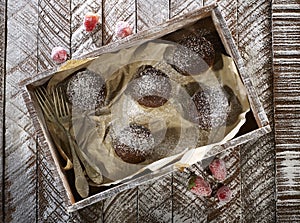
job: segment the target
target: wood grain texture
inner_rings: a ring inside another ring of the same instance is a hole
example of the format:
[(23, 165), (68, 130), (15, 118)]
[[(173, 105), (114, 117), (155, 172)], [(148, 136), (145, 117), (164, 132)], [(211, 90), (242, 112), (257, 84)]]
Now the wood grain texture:
[[(271, 20), (271, 3), (268, 1), (242, 1), (238, 0), (238, 46), (245, 63), (248, 73), (251, 78), (270, 121), (273, 124), (273, 108), (272, 103), (273, 99), (272, 90), (273, 87), (272, 80)], [(242, 200), (242, 205), (243, 216), (242, 218), (244, 222), (275, 222), (275, 170), (274, 135), (271, 133), (256, 141), (256, 139), (241, 148)]]
[(116, 35), (115, 30), (116, 25), (118, 21), (126, 21), (131, 25), (133, 26), (133, 29), (135, 33), (137, 29), (136, 24), (136, 1), (134, 0), (118, 0), (114, 1), (106, 0), (105, 2), (104, 0), (103, 11), (103, 45), (105, 45), (111, 42), (113, 42), (119, 39)]
[(19, 1), (11, 0), (7, 2), (7, 14), (8, 18), (7, 23), (8, 28), (7, 31), (6, 72), (5, 107), (5, 125), (6, 129), (5, 136), (5, 152), (4, 156), (5, 162), (5, 210), (5, 222), (25, 222), (24, 216), (26, 216), (26, 221), (31, 222), (36, 222), (36, 155), (36, 150), (34, 130), (29, 117), (22, 97), (22, 93), (18, 85), (20, 80), (33, 76), (36, 71), (37, 57), (37, 31), (36, 27), (37, 21), (37, 1)]
[(129, 222), (137, 222), (138, 220), (138, 213), (137, 198), (138, 192), (137, 188), (129, 190), (120, 193), (109, 198), (104, 201), (103, 210), (103, 222), (114, 222), (118, 223)]
[[(71, 54), (72, 58), (78, 57), (83, 54), (90, 52), (101, 46), (102, 46), (102, 24), (101, 26), (102, 20), (102, 2), (95, 0), (71, 0), (71, 16), (72, 14), (71, 23), (71, 31), (72, 35), (71, 40)], [(85, 13), (92, 12), (97, 13), (100, 17), (100, 22), (92, 32), (86, 32), (83, 24)]]
[(42, 72), (55, 66), (56, 65), (51, 58), (51, 52), (53, 48), (59, 46), (64, 48), (69, 52), (70, 44), (70, 7), (70, 0), (62, 0), (58, 1), (50, 0), (39, 0), (38, 9), (39, 22), (38, 25), (38, 72)]
[(2, 117), (0, 121), (1, 130), (0, 131), (0, 139), (1, 137), (0, 144), (0, 179), (1, 183), (0, 196), (0, 222), (5, 220), (4, 217), (4, 184), (4, 161), (5, 163), (4, 157), (5, 151), (3, 138), (4, 130), (3, 128), (4, 124), (4, 117), (5, 109), (4, 111), (5, 104), (4, 106), (5, 88), (5, 54), (6, 44), (5, 40), (6, 30), (6, 9), (5, 2), (6, 1), (2, 0), (0, 2), (0, 34), (1, 32), (0, 41), (0, 94), (0, 116)]
[(147, 183), (138, 187), (138, 222), (172, 222), (172, 173), (166, 176)]
[(149, 28), (162, 23), (168, 19), (169, 17), (169, 0), (158, 0), (148, 1), (140, 0), (136, 0), (137, 9), (136, 7), (137, 15), (137, 31), (141, 31)]
[(37, 173), (38, 181), (38, 205), (37, 209), (38, 217), (38, 222), (66, 222), (71, 220), (73, 218), (66, 211), (65, 205), (66, 194), (62, 185), (61, 179), (60, 179), (55, 165), (52, 157), (51, 156), (50, 150), (46, 150), (42, 147), (37, 147), (38, 151), (37, 155), (38, 161), (38, 169)]
[(77, 212), (71, 214), (75, 216), (77, 215), (77, 219), (73, 222), (84, 223), (100, 223), (104, 222), (103, 219), (103, 202), (99, 202), (97, 203), (82, 209)]
[(191, 11), (192, 10), (198, 9), (198, 8), (203, 6), (204, 4), (203, 0), (196, 1), (188, 0), (171, 0), (170, 3), (170, 18), (172, 18), (179, 15), (182, 15)]
[(276, 206), (277, 210), (276, 214), (278, 222), (300, 222), (300, 151), (299, 146), (300, 142), (299, 138), (300, 130), (299, 120), (300, 106), (300, 97), (299, 90), (300, 84), (299, 80), (300, 64), (300, 21), (300, 6), (299, 1), (293, 1), (275, 0), (272, 7), (273, 31), (273, 59), (274, 81), (274, 98), (275, 120), (276, 165), (276, 183), (277, 201)]
[[(237, 19), (238, 19), (237, 8), (238, 4), (236, 3), (239, 1), (235, 0), (221, 0), (217, 2), (219, 3), (218, 4), (222, 13), (222, 15), (226, 21), (226, 23), (230, 31), (232, 36), (235, 41), (236, 44), (237, 42), (237, 32), (238, 28)], [(215, 1), (209, 0), (204, 0), (204, 5), (212, 4)]]

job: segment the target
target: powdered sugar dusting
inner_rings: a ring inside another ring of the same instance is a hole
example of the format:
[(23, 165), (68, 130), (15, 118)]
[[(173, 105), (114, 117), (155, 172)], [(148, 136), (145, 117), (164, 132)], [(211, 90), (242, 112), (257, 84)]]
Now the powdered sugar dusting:
[(119, 142), (126, 145), (138, 150), (143, 151), (146, 153), (148, 151), (153, 147), (154, 143), (154, 139), (151, 133), (146, 127), (134, 124), (131, 124), (129, 127), (125, 128), (119, 132), (117, 136), (116, 136)]
[(85, 110), (93, 109), (104, 104), (106, 94), (106, 90), (105, 83), (101, 76), (88, 70), (83, 70), (76, 73), (69, 81), (67, 86), (67, 90), (66, 94), (68, 99), (75, 108), (79, 108)]
[(131, 81), (126, 90), (127, 94), (129, 94), (137, 101), (142, 105), (149, 107), (158, 107), (166, 103), (170, 96), (171, 89), (171, 85), (168, 76), (159, 70), (153, 67), (147, 67), (138, 72), (135, 79)]
[(203, 85), (201, 89), (194, 95), (192, 99), (196, 106), (197, 110), (197, 116), (199, 127), (203, 129), (209, 129), (213, 127), (217, 127), (225, 125), (229, 110), (229, 105), (228, 100), (224, 91), (221, 87), (215, 87), (211, 88)]
[(214, 63), (215, 54), (213, 45), (207, 40), (203, 37), (199, 37), (192, 35), (179, 42), (180, 45), (177, 46), (173, 55), (173, 60), (171, 61), (174, 68), (184, 75), (195, 75), (205, 71)]

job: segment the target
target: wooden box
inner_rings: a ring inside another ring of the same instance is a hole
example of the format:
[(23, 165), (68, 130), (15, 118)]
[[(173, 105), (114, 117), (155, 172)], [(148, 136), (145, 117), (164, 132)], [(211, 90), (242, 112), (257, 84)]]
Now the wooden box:
[[(214, 27), (218, 34), (224, 48), (226, 52), (234, 61), (246, 90), (251, 109), (247, 114), (245, 123), (233, 139), (226, 141), (213, 147), (207, 152), (203, 158), (213, 156), (227, 149), (246, 143), (252, 139), (256, 139), (271, 131), (267, 117), (259, 100), (256, 92), (252, 84), (236, 46), (217, 5), (213, 4), (202, 8), (189, 14), (172, 19), (167, 22), (119, 41), (102, 47), (96, 51), (83, 56), (80, 59), (96, 57), (104, 53), (111, 52), (115, 52), (121, 49), (126, 48), (145, 41), (164, 38), (168, 39), (171, 34), (179, 30), (184, 33), (186, 27), (192, 27), (198, 23)], [(98, 192), (82, 200), (75, 200), (73, 192), (66, 173), (62, 170), (59, 157), (53, 142), (45, 125), (44, 117), (40, 107), (32, 90), (34, 86), (40, 85), (46, 81), (61, 69), (62, 67), (42, 73), (31, 79), (22, 81), (21, 85), (24, 89), (23, 96), (40, 140), (40, 146), (46, 150), (50, 150), (57, 168), (57, 172), (61, 179), (66, 192), (65, 199), (68, 211), (75, 211), (123, 191), (139, 185), (145, 182), (162, 176), (176, 170), (173, 165), (169, 165), (156, 171), (146, 174), (105, 189), (104, 191)]]

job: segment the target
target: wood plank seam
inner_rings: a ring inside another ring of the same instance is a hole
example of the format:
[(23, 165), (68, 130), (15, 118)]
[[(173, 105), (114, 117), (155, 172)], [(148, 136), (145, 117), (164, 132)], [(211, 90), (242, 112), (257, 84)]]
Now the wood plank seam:
[[(37, 7), (36, 1), (29, 1), (25, 2), (19, 1), (6, 1), (7, 16), (7, 24), (6, 52), (5, 95), (6, 99), (5, 106), (5, 125), (6, 129), (5, 134), (5, 192), (5, 221), (8, 222), (12, 221), (21, 222), (25, 215), (28, 222), (36, 222), (36, 217), (35, 212), (36, 208), (35, 185), (36, 180), (35, 169), (35, 161), (36, 155), (34, 150), (35, 142), (32, 136), (34, 131), (30, 122), (29, 118), (26, 114), (26, 109), (23, 101), (21, 97), (21, 91), (18, 85), (20, 79), (31, 77), (36, 71), (36, 31), (35, 27), (37, 23), (36, 11)], [(22, 187), (27, 189), (20, 190)], [(23, 64), (20, 66), (17, 64)]]
[[(272, 71), (271, 48), (271, 3), (268, 1), (244, 1), (238, 0), (238, 33), (237, 37), (239, 50), (242, 54), (248, 72), (255, 87), (259, 98), (264, 106), (271, 124), (272, 122), (272, 92)], [(264, 138), (248, 143), (242, 149), (241, 154), (242, 160), (241, 164), (243, 203), (243, 221), (248, 222), (275, 222), (275, 201), (274, 194), (275, 174), (274, 170), (275, 160), (275, 154), (272, 134), (268, 134)], [(260, 192), (259, 188), (264, 188), (266, 197), (260, 197)], [(256, 168), (257, 165), (261, 168)]]

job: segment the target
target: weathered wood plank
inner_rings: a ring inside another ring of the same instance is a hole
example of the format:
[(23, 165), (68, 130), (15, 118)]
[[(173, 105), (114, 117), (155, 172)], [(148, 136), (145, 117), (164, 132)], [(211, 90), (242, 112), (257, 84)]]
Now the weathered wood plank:
[(172, 222), (172, 175), (170, 174), (160, 178), (138, 187), (138, 222)]
[(86, 13), (91, 12), (97, 13), (100, 17), (99, 23), (102, 23), (102, 2), (94, 0), (71, 0), (71, 16), (72, 14), (71, 23), (71, 54), (73, 58), (92, 51), (101, 46), (102, 46), (102, 33), (103, 33), (102, 29), (102, 25), (98, 24), (93, 32), (86, 32), (83, 25), (84, 17)]
[(277, 201), (276, 205), (277, 211), (276, 215), (278, 222), (296, 222), (300, 221), (300, 163), (299, 136), (300, 130), (299, 121), (300, 104), (299, 89), (300, 85), (298, 75), (300, 71), (300, 41), (299, 37), (300, 33), (300, 11), (299, 13), (300, 5), (298, 1), (293, 1), (275, 0), (272, 5), (273, 37), (273, 59), (274, 81), (275, 136), (276, 150), (276, 183)]
[[(55, 65), (50, 56), (53, 47), (57, 46), (61, 46), (70, 51), (70, 42), (71, 38), (70, 27), (70, 21), (71, 17), (70, 12), (70, 0), (64, 0), (57, 1), (47, 0), (40, 0), (39, 3), (38, 13), (39, 17), (38, 32), (38, 58), (37, 71), (42, 72), (47, 69), (54, 67)], [(38, 207), (37, 211), (38, 215), (38, 222), (79, 222), (77, 214), (70, 215), (66, 210), (64, 203), (67, 199), (66, 194), (59, 176), (50, 151), (47, 146), (45, 149), (39, 142), (37, 154), (38, 166), (37, 174), (38, 180)]]
[[(273, 99), (272, 90), (272, 59), (271, 40), (271, 1), (242, 1), (238, 0), (238, 46), (245, 63), (247, 70), (258, 93), (260, 99), (271, 123), (273, 123), (273, 108), (272, 103)], [(244, 222), (275, 222), (275, 182), (274, 135), (271, 133), (260, 139), (246, 144), (241, 150), (242, 200), (242, 217)]]
[(104, 222), (103, 219), (103, 202), (99, 202), (97, 203), (80, 210), (76, 213), (71, 214), (77, 217), (75, 222), (82, 223), (80, 222), (89, 223), (100, 223)]
[(0, 123), (1, 128), (0, 133), (0, 179), (1, 183), (0, 196), (0, 217), (1, 215), (0, 221), (5, 221), (4, 212), (4, 187), (5, 184), (4, 179), (4, 161), (5, 163), (4, 156), (5, 151), (4, 148), (4, 143), (3, 138), (4, 130), (3, 126), (5, 118), (4, 114), (5, 110), (4, 111), (5, 104), (4, 106), (5, 88), (5, 54), (6, 44), (5, 40), (6, 30), (6, 11), (5, 0), (1, 0), (0, 3), (0, 30), (1, 34), (0, 41), (0, 91), (0, 114), (1, 118)]
[(103, 11), (103, 28), (102, 26), (103, 32), (103, 45), (105, 45), (111, 42), (118, 40), (118, 37), (116, 36), (115, 29), (116, 25), (118, 21), (126, 21), (131, 25), (133, 26), (133, 30), (135, 33), (137, 29), (136, 24), (136, 1), (134, 0), (124, 0), (110, 1), (106, 0), (105, 2), (104, 0)]
[(36, 157), (35, 155), (36, 151), (34, 132), (32, 124), (23, 100), (20, 88), (18, 86), (19, 81), (25, 78), (28, 78), (35, 74), (37, 60), (36, 56), (37, 48), (37, 1), (15, 1), (11, 0), (7, 2), (7, 29), (6, 73), (5, 106), (5, 152), (4, 156), (5, 162), (5, 196), (5, 210), (5, 222), (24, 222), (24, 215), (28, 222), (36, 222)]
[(51, 52), (53, 48), (59, 46), (69, 50), (70, 46), (70, 29), (67, 27), (70, 27), (70, 7), (67, 7), (70, 5), (70, 1), (66, 0), (55, 1), (51, 0), (39, 0), (39, 9), (38, 13), (39, 17), (39, 21), (38, 26), (39, 26), (38, 33), (38, 72), (42, 72), (46, 70), (55, 66), (55, 64), (51, 58)]

